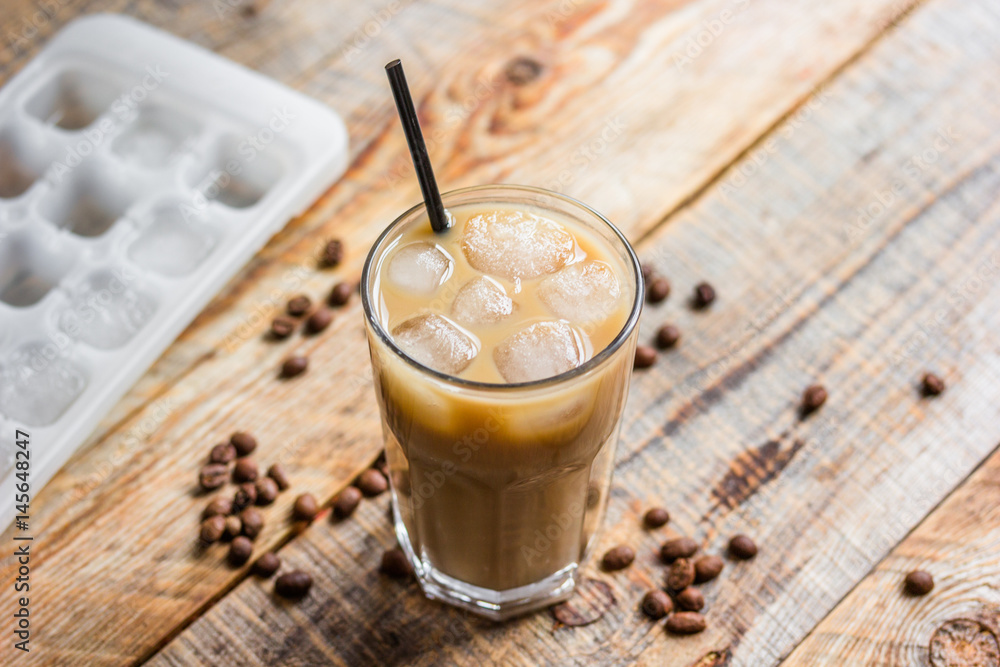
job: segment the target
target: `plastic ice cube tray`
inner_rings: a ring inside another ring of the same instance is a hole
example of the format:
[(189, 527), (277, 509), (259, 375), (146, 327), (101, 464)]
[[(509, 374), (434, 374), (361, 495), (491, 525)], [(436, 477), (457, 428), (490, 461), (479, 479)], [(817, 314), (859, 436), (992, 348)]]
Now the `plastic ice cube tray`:
[(12, 520), (15, 480), (12, 459), (15, 428), (31, 433), (30, 481), (35, 495), (92, 431), (96, 424), (236, 271), (293, 216), (301, 212), (341, 175), (346, 165), (347, 136), (343, 121), (330, 109), (271, 80), (139, 22), (119, 16), (97, 15), (74, 21), (0, 91), (0, 429), (0, 527)]

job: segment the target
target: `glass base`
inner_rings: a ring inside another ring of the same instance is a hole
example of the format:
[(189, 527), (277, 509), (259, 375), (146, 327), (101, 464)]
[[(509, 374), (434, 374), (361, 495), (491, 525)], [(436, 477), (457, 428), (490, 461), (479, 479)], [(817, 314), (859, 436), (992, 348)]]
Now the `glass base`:
[(578, 564), (574, 563), (538, 582), (517, 588), (499, 591), (478, 587), (455, 579), (437, 570), (414, 552), (406, 528), (393, 507), (395, 532), (401, 547), (414, 569), (419, 583), (426, 596), (469, 611), (483, 617), (498, 621), (502, 621), (564, 601), (569, 597), (575, 588)]

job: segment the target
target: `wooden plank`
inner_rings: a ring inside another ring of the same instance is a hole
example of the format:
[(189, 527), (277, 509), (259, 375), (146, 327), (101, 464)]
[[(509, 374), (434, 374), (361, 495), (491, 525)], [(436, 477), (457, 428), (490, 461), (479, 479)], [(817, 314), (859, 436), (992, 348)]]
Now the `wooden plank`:
[[(843, 665), (937, 667), (941, 665), (994, 665), (1000, 663), (997, 638), (1000, 634), (1000, 593), (996, 585), (1000, 565), (1000, 453), (999, 449), (878, 565), (794, 651), (783, 665), (819, 667), (826, 665)], [(917, 568), (933, 575), (936, 587), (927, 597), (914, 597), (904, 593), (902, 583), (907, 573)], [(979, 662), (971, 651), (960, 661), (953, 652), (949, 662), (946, 651), (962, 648), (959, 642), (947, 641), (954, 631), (971, 637)]]
[[(273, 599), (269, 582), (245, 580), (155, 657), (151, 664), (287, 664), (323, 660), (338, 664), (695, 664), (766, 665), (778, 663), (1000, 440), (996, 410), (1000, 356), (992, 335), (999, 323), (1000, 215), (1000, 139), (992, 129), (999, 111), (1000, 12), (966, 0), (935, 0), (909, 17), (894, 33), (826, 89), (807, 117), (792, 117), (718, 180), (711, 190), (650, 237), (640, 252), (668, 272), (681, 295), (644, 314), (643, 337), (668, 317), (686, 332), (683, 346), (634, 379), (602, 548), (626, 541), (640, 553), (631, 569), (613, 576), (590, 573), (610, 583), (618, 604), (598, 622), (584, 628), (557, 628), (546, 613), (495, 626), (421, 599), (415, 588), (383, 580), (375, 573), (381, 549), (393, 542), (382, 503), (366, 503), (358, 521), (332, 525), (322, 519), (281, 551), (286, 564), (313, 572), (318, 582), (306, 600), (290, 605)], [(755, 534), (763, 549), (752, 564), (729, 564), (721, 580), (707, 586), (709, 631), (681, 640), (640, 619), (635, 606), (644, 591), (661, 580), (654, 549), (663, 536), (643, 533), (638, 524), (644, 508), (667, 501), (677, 531), (694, 536), (711, 552), (721, 549), (727, 535), (740, 531)], [(830, 388), (831, 399), (819, 414), (803, 421), (796, 410), (800, 391), (819, 378)], [(705, 277), (718, 286), (721, 298), (708, 313), (691, 312), (682, 295)], [(946, 394), (933, 400), (920, 397), (916, 382), (925, 367), (939, 371), (951, 385)]]

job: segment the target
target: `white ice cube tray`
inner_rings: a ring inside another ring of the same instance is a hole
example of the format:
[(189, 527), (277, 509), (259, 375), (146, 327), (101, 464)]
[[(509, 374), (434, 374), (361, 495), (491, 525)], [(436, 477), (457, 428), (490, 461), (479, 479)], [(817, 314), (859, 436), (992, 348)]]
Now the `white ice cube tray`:
[(101, 14), (74, 21), (0, 91), (0, 478), (0, 528), (13, 519), (14, 482), (13, 455), (15, 428), (31, 433), (30, 481), (35, 495), (94, 429), (95, 425), (239, 268), (292, 217), (307, 208), (346, 168), (347, 134), (340, 116), (321, 104), (227, 60), (132, 19)]

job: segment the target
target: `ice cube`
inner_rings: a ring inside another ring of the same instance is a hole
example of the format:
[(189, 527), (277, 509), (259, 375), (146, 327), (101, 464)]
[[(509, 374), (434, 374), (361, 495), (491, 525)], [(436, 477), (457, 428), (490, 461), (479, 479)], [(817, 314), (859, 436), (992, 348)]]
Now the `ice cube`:
[(146, 323), (152, 316), (156, 307), (154, 300), (135, 286), (136, 276), (129, 273), (104, 270), (89, 275), (74, 292), (72, 305), (59, 316), (59, 326), (68, 335), (98, 349), (115, 349), (127, 343)]
[(182, 276), (193, 272), (214, 248), (215, 241), (208, 231), (207, 224), (204, 219), (198, 216), (191, 220), (187, 219), (179, 206), (165, 205), (154, 212), (152, 221), (141, 232), (128, 248), (128, 256), (134, 263), (147, 269), (168, 276)]
[(442, 248), (427, 242), (413, 242), (397, 250), (390, 260), (387, 273), (389, 282), (399, 288), (416, 294), (431, 294), (445, 281), (450, 274), (453, 263), (452, 259)]
[(514, 311), (514, 304), (512, 300), (506, 293), (504, 287), (494, 280), (487, 277), (481, 276), (466, 283), (458, 292), (452, 305), (452, 314), (456, 321), (469, 326), (486, 325), (495, 323), (504, 319)]
[(555, 376), (579, 366), (583, 362), (581, 347), (572, 328), (564, 322), (538, 322), (516, 332), (500, 343), (494, 350), (494, 360), (501, 374), (510, 383), (533, 381)]
[(568, 266), (542, 280), (538, 288), (539, 298), (552, 314), (560, 318), (579, 324), (601, 320), (609, 316), (618, 303), (621, 292), (619, 283), (612, 268), (604, 262), (590, 260)]
[(446, 374), (456, 375), (466, 368), (478, 353), (478, 342), (472, 338), (445, 317), (435, 314), (427, 314), (414, 317), (397, 326), (392, 333), (395, 344), (408, 355), (425, 366)]
[(0, 410), (8, 416), (29, 426), (44, 426), (56, 421), (84, 389), (87, 382), (83, 372), (62, 355), (53, 342), (31, 342), (14, 351), (0, 370)]
[(558, 270), (573, 257), (575, 243), (572, 235), (556, 222), (533, 214), (520, 211), (498, 210), (473, 216), (467, 223), (462, 241), (462, 249), (467, 259), (472, 266), (482, 272), (511, 279), (529, 279)]

